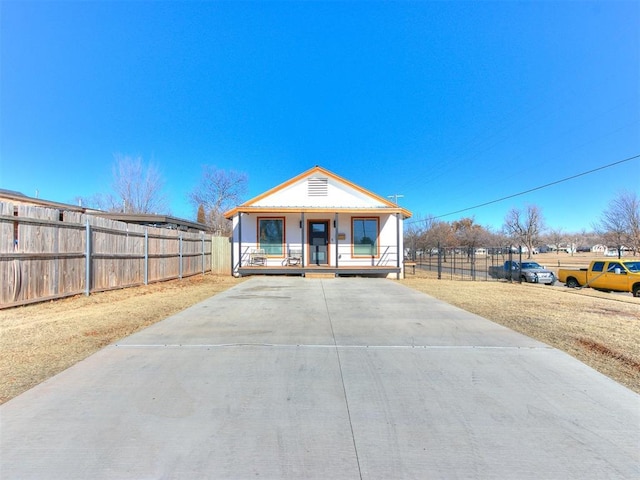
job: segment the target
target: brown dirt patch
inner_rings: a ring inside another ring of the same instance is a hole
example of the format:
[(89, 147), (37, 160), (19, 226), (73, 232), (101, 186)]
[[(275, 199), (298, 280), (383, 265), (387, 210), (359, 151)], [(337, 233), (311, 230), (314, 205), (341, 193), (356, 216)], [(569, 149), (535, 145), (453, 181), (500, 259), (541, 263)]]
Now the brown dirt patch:
[(0, 403), (3, 403), (94, 353), (105, 346), (176, 313), (242, 281), (229, 276), (199, 275), (180, 280), (176, 280), (137, 287), (94, 294), (88, 297), (80, 296), (8, 309), (0, 311)]
[(604, 293), (588, 289), (578, 290), (540, 285), (498, 282), (447, 280), (437, 280), (434, 273), (418, 271), (415, 276), (409, 275), (403, 284), (503, 325), (568, 353), (588, 365), (640, 394), (640, 298), (635, 298), (628, 294)]

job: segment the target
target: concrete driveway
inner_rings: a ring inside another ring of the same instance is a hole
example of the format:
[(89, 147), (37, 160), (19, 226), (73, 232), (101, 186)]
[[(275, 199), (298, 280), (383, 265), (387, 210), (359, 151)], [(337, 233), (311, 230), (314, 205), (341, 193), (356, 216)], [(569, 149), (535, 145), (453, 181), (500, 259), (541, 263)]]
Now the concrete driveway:
[(348, 278), (326, 279), (256, 277), (113, 345), (0, 407), (0, 479), (404, 479), (494, 478), (499, 479), (567, 479), (640, 478), (640, 396), (555, 349), (388, 280)]

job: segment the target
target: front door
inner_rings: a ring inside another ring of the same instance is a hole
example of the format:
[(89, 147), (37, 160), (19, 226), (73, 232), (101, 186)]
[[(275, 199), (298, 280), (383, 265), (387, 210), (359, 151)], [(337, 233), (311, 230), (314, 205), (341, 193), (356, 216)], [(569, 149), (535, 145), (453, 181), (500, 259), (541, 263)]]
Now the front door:
[(309, 254), (310, 264), (321, 265), (328, 265), (329, 222), (325, 220), (326, 221), (310, 221), (308, 234), (309, 242)]

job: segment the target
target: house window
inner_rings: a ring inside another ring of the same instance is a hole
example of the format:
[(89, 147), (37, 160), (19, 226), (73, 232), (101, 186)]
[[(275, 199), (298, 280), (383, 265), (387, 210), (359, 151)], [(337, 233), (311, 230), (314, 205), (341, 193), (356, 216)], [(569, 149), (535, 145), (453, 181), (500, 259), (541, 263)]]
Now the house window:
[(353, 256), (378, 256), (378, 235), (379, 231), (378, 227), (379, 223), (379, 218), (352, 218), (352, 225), (353, 251)]
[(259, 248), (264, 250), (265, 254), (269, 256), (284, 256), (284, 246), (285, 242), (284, 231), (284, 218), (258, 218), (258, 240)]

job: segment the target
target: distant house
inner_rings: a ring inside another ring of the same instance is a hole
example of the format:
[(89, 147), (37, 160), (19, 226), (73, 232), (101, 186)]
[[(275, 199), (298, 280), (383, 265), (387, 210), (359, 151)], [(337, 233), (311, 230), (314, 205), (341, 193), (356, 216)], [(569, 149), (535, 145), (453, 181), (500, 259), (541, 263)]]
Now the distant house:
[(598, 245), (593, 245), (591, 248), (591, 252), (594, 253), (599, 254), (606, 255), (608, 251), (608, 247), (606, 245), (600, 244), (596, 244)]
[(232, 247), (232, 270), (235, 275), (270, 274), (311, 276), (315, 274), (389, 276), (401, 277), (404, 273), (403, 256), (403, 222), (412, 215), (409, 211), (321, 167), (317, 166), (224, 213), (233, 222)]

